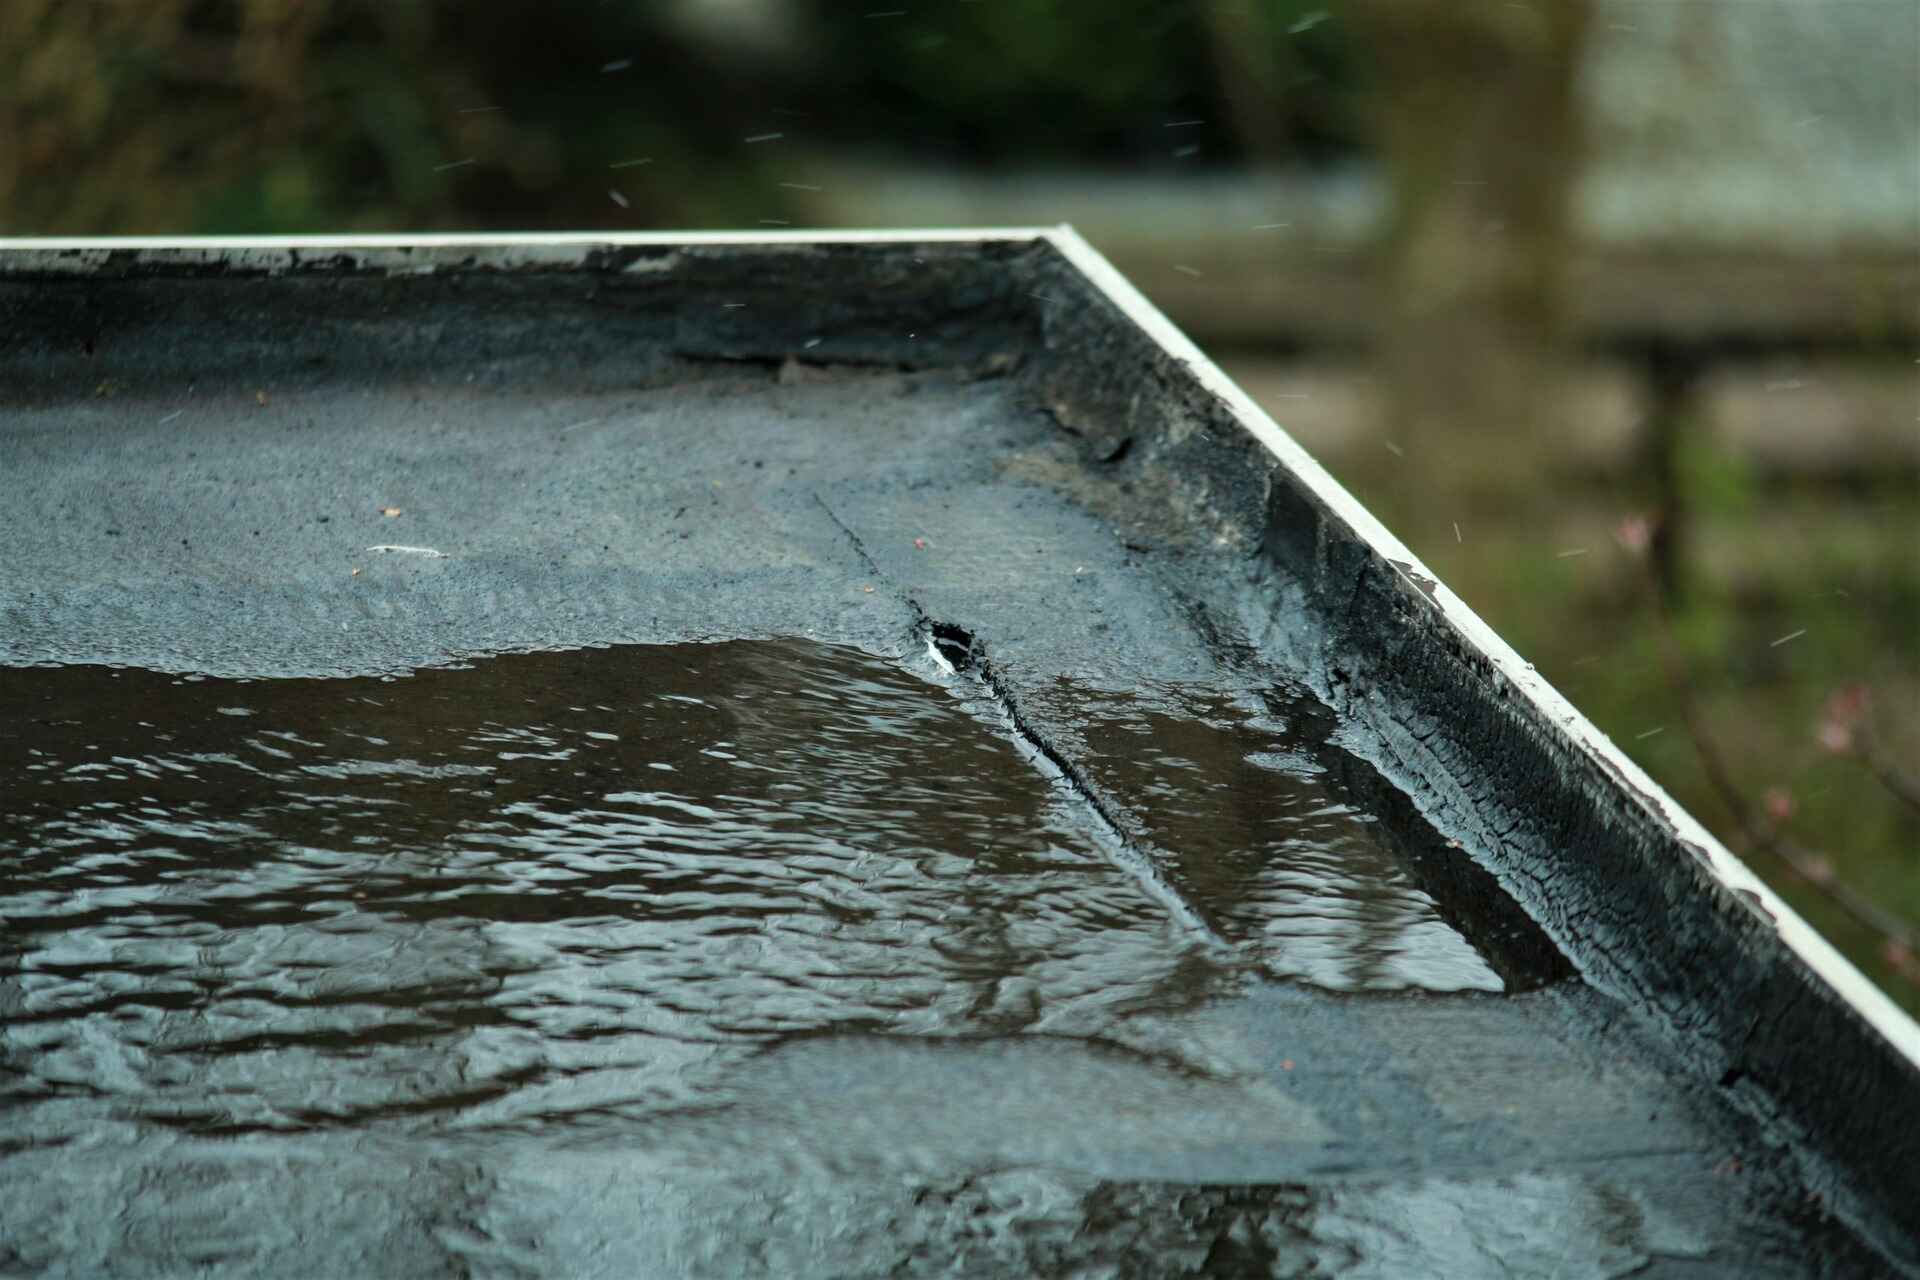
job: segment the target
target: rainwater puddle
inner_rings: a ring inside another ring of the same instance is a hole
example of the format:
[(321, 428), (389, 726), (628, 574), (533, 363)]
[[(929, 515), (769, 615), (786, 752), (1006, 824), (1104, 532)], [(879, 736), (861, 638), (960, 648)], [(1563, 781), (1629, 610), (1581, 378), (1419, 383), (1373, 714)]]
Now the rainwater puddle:
[(1061, 681), (1039, 701), (1050, 716), (1072, 726), (1066, 750), (1120, 810), (1130, 835), (1150, 847), (1174, 888), (1220, 933), (1270, 975), (1335, 990), (1503, 991), (1505, 983), (1471, 944), (1443, 918), (1384, 838), (1374, 817), (1360, 809), (1327, 775), (1309, 735), (1273, 716), (1261, 700), (1205, 688), (1160, 684), (1122, 694)]
[(73, 1134), (81, 1113), (117, 1113), (188, 1128), (297, 1128), (439, 1111), (548, 1122), (611, 1106), (677, 1106), (715, 1052), (795, 1032), (994, 1033), (1031, 1029), (1097, 1033), (1131, 1009), (1185, 1004), (1212, 978), (1164, 909), (1085, 837), (1061, 796), (1010, 745), (942, 689), (868, 656), (804, 643), (741, 643), (514, 655), (398, 680), (228, 682), (86, 667), (7, 671), (0, 745), (0, 943), (15, 1131)]
[[(945, 686), (856, 651), (786, 640), (510, 655), (397, 679), (239, 682), (100, 668), (0, 669), (0, 1064), (0, 1198), (38, 1204), (35, 1232), (0, 1247), (0, 1264), (90, 1257), (99, 1267), (260, 1266), (296, 1247), (259, 1227), (257, 1196), (280, 1196), (290, 1241), (355, 1220), (339, 1243), (381, 1258), (485, 1256), (512, 1274), (520, 1239), (635, 1220), (638, 1178), (666, 1235), (694, 1229), (661, 1197), (705, 1164), (819, 1190), (834, 1216), (862, 1178), (943, 1176), (1013, 1163), (1100, 1170), (1120, 1157), (1246, 1142), (1311, 1148), (1331, 1137), (1323, 1119), (1265, 1083), (1215, 1078), (1153, 1030), (1265, 973), (1336, 989), (1500, 990), (1497, 979), (1278, 729), (1232, 704), (1163, 688), (1142, 703), (1061, 684), (1041, 710), (1072, 729), (1084, 766), (1217, 940), (1177, 916), (1095, 836), (1084, 801), (1033, 765), (967, 676)], [(137, 1183), (156, 1244), (114, 1216)]]

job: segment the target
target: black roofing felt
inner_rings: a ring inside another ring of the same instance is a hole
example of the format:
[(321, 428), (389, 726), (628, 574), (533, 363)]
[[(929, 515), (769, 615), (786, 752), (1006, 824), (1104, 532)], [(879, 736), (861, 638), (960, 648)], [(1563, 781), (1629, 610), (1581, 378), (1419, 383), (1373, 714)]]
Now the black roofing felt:
[[(706, 1240), (717, 1271), (749, 1237), (794, 1269), (865, 1275), (913, 1258), (971, 1257), (982, 1272), (1136, 1266), (1139, 1274), (1203, 1274), (1245, 1255), (1274, 1274), (1370, 1274), (1567, 1249), (1568, 1274), (1854, 1275), (1920, 1265), (1920, 1079), (1913, 1026), (1811, 968), (1731, 859), (1484, 641), (1455, 602), (1288, 456), (1271, 452), (1207, 372), (1096, 275), (1067, 233), (993, 239), (169, 249), (0, 252), (0, 664), (104, 664), (252, 679), (392, 675), (497, 652), (795, 637), (908, 659), (932, 642), (1003, 716), (1002, 730), (1081, 799), (1086, 819), (1201, 931), (1216, 925), (1159, 864), (1148, 797), (1094, 768), (1054, 689), (1179, 682), (1290, 690), (1318, 706), (1321, 764), (1378, 822), (1411, 875), (1507, 985), (1508, 995), (1339, 994), (1262, 981), (1194, 1011), (1174, 1039), (1263, 1099), (1222, 1134), (1215, 1104), (1170, 1088), (1159, 1114), (1103, 1113), (1067, 1096), (1104, 1078), (1046, 1037), (1010, 1037), (970, 1056), (940, 1057), (949, 1041), (796, 1042), (757, 1062), (772, 1127), (831, 1130), (824, 1171), (743, 1174), (697, 1209), (633, 1208), (606, 1150), (554, 1157), (575, 1208), (521, 1224), (557, 1273), (584, 1273), (590, 1223)], [(0, 1198), (23, 1205), (85, 1185), (109, 1199), (185, 1157), (15, 1147), (0, 1163)], [(425, 1222), (444, 1187), (337, 1133), (302, 1155)], [(991, 1135), (932, 1176), (844, 1172), (918, 1124), (930, 1146), (1016, 1095), (1025, 1121), (979, 1121)], [(375, 1250), (290, 1160), (259, 1173), (288, 1221)], [(983, 1241), (966, 1236), (973, 1199), (1035, 1227)], [(663, 1156), (638, 1177), (672, 1185), (676, 1166)], [(853, 1081), (878, 1111), (843, 1115)], [(746, 1211), (787, 1195), (789, 1218)]]

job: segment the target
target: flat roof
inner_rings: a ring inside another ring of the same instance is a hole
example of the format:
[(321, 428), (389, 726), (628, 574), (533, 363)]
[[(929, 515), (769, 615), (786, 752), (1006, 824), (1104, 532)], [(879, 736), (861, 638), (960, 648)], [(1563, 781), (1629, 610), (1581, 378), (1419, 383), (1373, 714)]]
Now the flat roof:
[[(1633, 1257), (1683, 1256), (1710, 1273), (1867, 1273), (1890, 1258), (1914, 1266), (1916, 1130), (1886, 1122), (1920, 1102), (1920, 1029), (1543, 680), (1072, 230), (0, 241), (1, 664), (109, 664), (226, 679), (372, 678), (521, 652), (799, 637), (910, 663), (945, 635), (1009, 738), (1076, 796), (1107, 846), (1172, 913), (1229, 950), (1245, 945), (1181, 879), (1138, 777), (1097, 764), (1062, 686), (1113, 691), (1176, 684), (1247, 701), (1288, 689), (1328, 718), (1313, 750), (1447, 921), (1500, 976), (1506, 995), (1350, 995), (1264, 979), (1200, 1009), (1150, 1049), (1257, 1088), (1263, 1116), (1219, 1133), (1220, 1109), (1173, 1090), (1162, 1115), (1120, 1120), (1072, 1148), (1041, 1117), (1019, 1158), (973, 1153), (981, 1178), (1017, 1163), (1129, 1190), (1142, 1214), (1173, 1219), (1180, 1186), (1271, 1223), (1300, 1217), (1294, 1194), (1373, 1226), (1309, 1231), (1311, 1257), (1450, 1258), (1437, 1239), (1396, 1255), (1378, 1233), (1418, 1235), (1424, 1195), (1441, 1221), (1492, 1218), (1528, 1249), (1550, 1210), (1581, 1219), (1570, 1247), (1604, 1253), (1614, 1195), (1634, 1204)], [(1090, 1068), (1012, 1037), (988, 1059), (930, 1060), (914, 1044), (803, 1045), (765, 1067), (764, 1088), (803, 1075), (781, 1125), (842, 1124), (832, 1084), (879, 1073), (878, 1092), (938, 1112), (928, 1081), (975, 1110)], [(9, 1161), (21, 1194), (82, 1154), (43, 1149)], [(324, 1157), (388, 1188), (367, 1150), (335, 1142)], [(825, 1179), (855, 1206), (890, 1203), (877, 1189)], [(614, 1175), (586, 1159), (582, 1187)]]

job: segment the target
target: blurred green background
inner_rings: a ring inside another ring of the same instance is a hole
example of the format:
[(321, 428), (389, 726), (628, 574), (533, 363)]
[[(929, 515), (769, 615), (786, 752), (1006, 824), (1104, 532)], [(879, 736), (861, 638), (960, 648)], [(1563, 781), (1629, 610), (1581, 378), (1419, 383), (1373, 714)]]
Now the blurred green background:
[(448, 229), (734, 228), (1075, 222), (1528, 658), (1910, 1010), (1920, 1011), (1920, 797), (1907, 795), (1920, 762), (1920, 7), (1907, 0), (1105, 0), (553, 0), (543, 6), (383, 0), (4, 0), (0, 14), (0, 234), (244, 233)]

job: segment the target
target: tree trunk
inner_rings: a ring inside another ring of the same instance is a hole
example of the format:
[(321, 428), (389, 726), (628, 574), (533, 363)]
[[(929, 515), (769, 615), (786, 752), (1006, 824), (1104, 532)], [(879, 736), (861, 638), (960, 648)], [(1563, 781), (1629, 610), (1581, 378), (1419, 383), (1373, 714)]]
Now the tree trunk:
[(1374, 129), (1391, 178), (1395, 209), (1383, 263), (1382, 368), (1389, 382), (1390, 430), (1411, 461), (1444, 468), (1471, 490), (1511, 490), (1514, 468), (1542, 464), (1555, 446), (1554, 398), (1563, 364), (1562, 277), (1571, 238), (1571, 201), (1583, 147), (1576, 81), (1592, 0), (1353, 0), (1349, 11), (1373, 66)]

